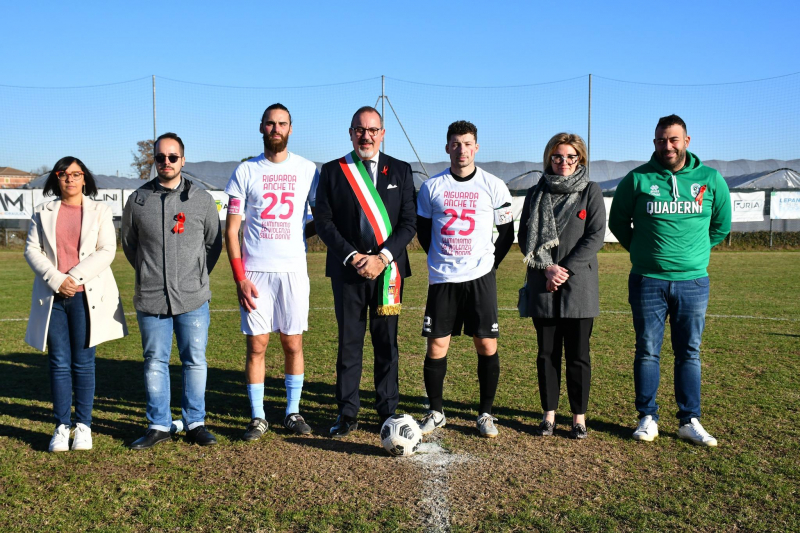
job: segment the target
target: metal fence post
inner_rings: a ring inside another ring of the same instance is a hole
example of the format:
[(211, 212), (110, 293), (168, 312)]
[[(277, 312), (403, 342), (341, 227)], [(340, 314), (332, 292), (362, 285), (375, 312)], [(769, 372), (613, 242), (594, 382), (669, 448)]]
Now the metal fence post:
[(591, 179), (590, 169), (591, 153), (591, 121), (592, 99), (592, 75), (590, 72), (589, 76), (588, 99), (588, 121), (587, 144), (587, 165), (586, 163), (588, 177)]
[(152, 86), (153, 108), (153, 141), (155, 141), (157, 137), (156, 114), (156, 88), (155, 75), (152, 75)]

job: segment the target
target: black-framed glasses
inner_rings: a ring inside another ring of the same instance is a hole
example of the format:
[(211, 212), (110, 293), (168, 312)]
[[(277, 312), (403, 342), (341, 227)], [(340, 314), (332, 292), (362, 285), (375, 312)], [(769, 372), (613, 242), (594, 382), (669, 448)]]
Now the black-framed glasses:
[(77, 181), (83, 179), (84, 173), (80, 171), (75, 172), (71, 173), (67, 173), (66, 171), (56, 171), (57, 180), (64, 181), (68, 178), (74, 181)]
[(172, 163), (178, 162), (181, 156), (174, 154), (167, 155), (165, 154), (156, 154), (155, 157), (155, 161), (160, 164), (164, 164), (167, 159)]
[(552, 154), (551, 157), (551, 161), (556, 164), (562, 164), (565, 159), (571, 165), (577, 163), (579, 159), (579, 155), (573, 154), (567, 155), (566, 157), (559, 154)]
[(373, 127), (371, 128), (355, 127), (351, 127), (350, 130), (354, 132), (358, 136), (362, 136), (366, 132), (373, 137), (377, 135), (381, 130), (382, 128)]

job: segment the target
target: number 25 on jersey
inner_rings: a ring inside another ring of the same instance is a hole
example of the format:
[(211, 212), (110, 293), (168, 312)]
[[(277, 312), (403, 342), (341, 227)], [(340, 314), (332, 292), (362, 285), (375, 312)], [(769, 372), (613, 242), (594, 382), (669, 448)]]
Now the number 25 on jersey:
[(271, 213), (277, 204), (281, 204), (277, 211), (283, 211), (283, 205), (288, 204), (288, 212), (284, 214), (279, 214), (278, 218), (282, 220), (288, 219), (292, 216), (294, 209), (292, 198), (293, 198), (295, 193), (291, 192), (283, 192), (280, 197), (280, 201), (278, 201), (278, 197), (275, 193), (267, 192), (262, 197), (268, 201), (267, 207), (262, 212), (260, 216), (263, 219), (271, 220), (276, 218), (275, 214)]
[(449, 229), (459, 218), (464, 221), (468, 222), (468, 228), (464, 229), (458, 230), (458, 234), (462, 236), (470, 235), (475, 230), (475, 219), (471, 217), (477, 212), (473, 209), (463, 209), (460, 214), (454, 209), (445, 209), (444, 214), (449, 216), (450, 218), (444, 225), (441, 230), (441, 235), (455, 235), (457, 231)]

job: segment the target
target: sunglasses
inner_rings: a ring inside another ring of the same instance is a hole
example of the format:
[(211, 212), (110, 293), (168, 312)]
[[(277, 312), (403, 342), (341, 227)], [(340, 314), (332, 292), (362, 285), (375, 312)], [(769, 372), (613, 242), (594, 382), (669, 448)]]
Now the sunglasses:
[(154, 158), (156, 162), (160, 164), (164, 164), (167, 159), (172, 163), (178, 162), (181, 156), (173, 154), (168, 155), (162, 154), (157, 154)]

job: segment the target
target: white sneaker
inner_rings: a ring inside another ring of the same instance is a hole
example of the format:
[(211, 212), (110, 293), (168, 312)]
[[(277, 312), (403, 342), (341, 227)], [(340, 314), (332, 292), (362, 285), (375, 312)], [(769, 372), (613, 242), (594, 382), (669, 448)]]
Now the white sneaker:
[(713, 447), (717, 447), (717, 440), (707, 432), (696, 418), (691, 418), (690, 422), (680, 427), (678, 431), (679, 437), (692, 442), (696, 444)]
[(422, 436), (432, 433), (435, 429), (446, 426), (446, 418), (443, 413), (433, 410), (429, 410), (419, 423)]
[(494, 438), (498, 436), (498, 431), (493, 422), (498, 420), (491, 415), (487, 413), (483, 413), (478, 417), (477, 422), (477, 426), (480, 432), (481, 436), (489, 438)]
[(57, 426), (51, 439), (49, 446), (49, 452), (64, 452), (69, 450), (69, 426), (62, 424)]
[(77, 423), (76, 426), (73, 437), (73, 442), (71, 448), (73, 451), (80, 450), (92, 450), (92, 440), (91, 431), (89, 427), (82, 423)]
[(658, 425), (651, 415), (648, 415), (640, 419), (637, 427), (632, 436), (633, 440), (651, 442), (658, 436)]

